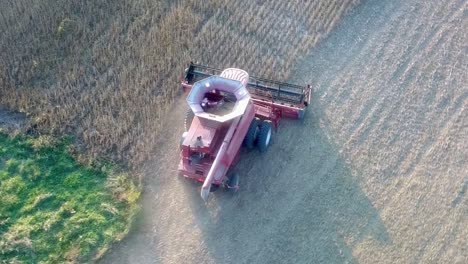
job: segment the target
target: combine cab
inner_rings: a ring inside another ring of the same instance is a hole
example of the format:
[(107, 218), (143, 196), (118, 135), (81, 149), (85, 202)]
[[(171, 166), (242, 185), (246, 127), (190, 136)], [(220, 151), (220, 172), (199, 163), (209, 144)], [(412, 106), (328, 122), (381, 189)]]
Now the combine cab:
[(190, 108), (185, 121), (186, 131), (181, 138), (181, 158), (178, 169), (181, 176), (203, 182), (201, 193), (202, 198), (206, 201), (210, 191), (214, 191), (220, 187), (228, 188), (231, 192), (236, 192), (239, 187), (239, 175), (228, 172), (236, 163), (242, 145), (250, 149), (257, 147), (261, 153), (266, 151), (270, 143), (273, 129), (278, 127), (279, 120), (283, 117), (302, 119), (310, 101), (311, 91), (309, 84), (305, 87), (253, 77), (243, 70), (232, 68), (221, 70), (191, 63), (187, 70), (182, 85), (183, 91), (189, 91), (187, 102)]

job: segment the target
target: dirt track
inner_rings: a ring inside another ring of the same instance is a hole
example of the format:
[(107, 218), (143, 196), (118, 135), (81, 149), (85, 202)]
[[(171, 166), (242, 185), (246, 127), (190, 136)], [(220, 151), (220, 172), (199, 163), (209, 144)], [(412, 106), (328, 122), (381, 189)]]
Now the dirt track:
[(0, 106), (0, 129), (11, 130), (19, 129), (24, 125), (26, 118), (27, 117), (23, 114), (9, 111)]
[(255, 151), (243, 154), (239, 169), (242, 187), (239, 194), (233, 197), (225, 192), (214, 193), (207, 206), (202, 203), (197, 186), (185, 185), (175, 179), (178, 159), (177, 146), (183, 125), (184, 107), (176, 107), (167, 131), (168, 144), (162, 143), (158, 150), (165, 154), (148, 166), (143, 203), (145, 217), (133, 233), (106, 256), (102, 263), (411, 263), (468, 263), (468, 201), (466, 193), (468, 186), (468, 5), (466, 0), (424, 1), (387, 1), (371, 0), (365, 2), (345, 18), (337, 30), (299, 65), (291, 81), (300, 83), (311, 82), (316, 91), (305, 122), (284, 121), (268, 153), (261, 155)]

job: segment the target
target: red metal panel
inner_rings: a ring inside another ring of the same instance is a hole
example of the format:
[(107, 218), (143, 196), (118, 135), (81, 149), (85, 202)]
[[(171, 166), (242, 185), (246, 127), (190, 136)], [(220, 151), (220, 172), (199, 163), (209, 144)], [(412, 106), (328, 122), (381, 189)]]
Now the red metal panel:
[(299, 111), (301, 111), (304, 109), (295, 106), (293, 105), (282, 104), (265, 101), (266, 100), (253, 99), (254, 102), (256, 106), (259, 105), (257, 106), (269, 107), (271, 112), (275, 110), (277, 110), (281, 112), (281, 116), (295, 119), (299, 118)]
[(233, 162), (236, 156), (239, 151), (248, 129), (255, 115), (254, 104), (250, 102), (241, 120), (240, 120), (236, 130), (226, 151), (226, 158), (224, 164), (230, 167)]
[[(217, 131), (219, 125), (214, 122), (207, 122), (207, 120), (203, 120), (195, 116), (193, 120), (189, 130), (184, 140), (183, 145), (186, 146), (190, 146), (195, 151), (205, 153), (210, 153), (212, 150), (212, 145), (216, 145), (216, 142), (219, 137)], [(201, 140), (196, 139), (201, 136)]]

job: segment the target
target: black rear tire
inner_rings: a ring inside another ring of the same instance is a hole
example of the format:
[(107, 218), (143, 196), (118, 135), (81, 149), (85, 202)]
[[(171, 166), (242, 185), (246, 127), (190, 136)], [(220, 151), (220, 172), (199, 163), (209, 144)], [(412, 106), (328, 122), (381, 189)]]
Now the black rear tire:
[(183, 175), (179, 173), (177, 176), (177, 180), (183, 184), (183, 185), (188, 186), (192, 186), (193, 184), (193, 180), (184, 176)]
[(188, 131), (189, 130), (191, 125), (194, 118), (194, 114), (192, 110), (189, 108), (186, 113), (185, 119), (184, 121), (184, 125), (185, 131)]
[(234, 193), (236, 193), (238, 191), (239, 185), (239, 175), (236, 173), (232, 173), (232, 174), (228, 176), (228, 178), (227, 183), (229, 192)]
[(273, 125), (272, 127), (272, 122), (268, 120), (264, 120), (260, 125), (260, 126), (257, 145), (260, 151), (261, 152), (265, 152), (268, 148), (270, 144), (272, 135), (272, 131)]
[(249, 149), (253, 149), (257, 138), (258, 132), (258, 126), (261, 121), (260, 120), (260, 119), (255, 117), (251, 122), (251, 123), (248, 130), (244, 140), (244, 145)]
[(220, 186), (221, 185), (215, 184), (211, 184), (210, 191), (210, 192), (214, 192), (218, 190)]

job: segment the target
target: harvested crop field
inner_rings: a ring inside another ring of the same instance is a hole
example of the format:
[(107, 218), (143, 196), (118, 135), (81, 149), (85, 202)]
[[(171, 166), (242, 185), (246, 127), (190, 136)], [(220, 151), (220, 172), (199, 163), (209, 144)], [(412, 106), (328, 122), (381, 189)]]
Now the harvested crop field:
[(316, 92), (305, 122), (284, 121), (274, 139), (274, 143), (268, 152), (262, 155), (255, 151), (243, 153), (238, 169), (242, 176), (240, 192), (235, 197), (223, 192), (215, 193), (205, 207), (199, 196), (199, 187), (181, 183), (175, 179), (178, 159), (177, 144), (183, 129), (184, 106), (175, 106), (164, 136), (170, 143), (161, 145), (160, 153), (148, 167), (143, 202), (145, 217), (130, 237), (112, 250), (102, 263), (468, 263), (468, 199), (466, 194), (468, 186), (468, 31), (468, 4), (465, 0), (423, 1), (386, 1), (370, 0), (363, 3), (346, 16), (338, 28), (295, 67), (291, 81), (299, 83), (311, 82)]

